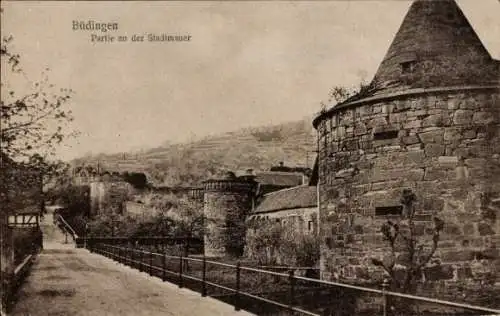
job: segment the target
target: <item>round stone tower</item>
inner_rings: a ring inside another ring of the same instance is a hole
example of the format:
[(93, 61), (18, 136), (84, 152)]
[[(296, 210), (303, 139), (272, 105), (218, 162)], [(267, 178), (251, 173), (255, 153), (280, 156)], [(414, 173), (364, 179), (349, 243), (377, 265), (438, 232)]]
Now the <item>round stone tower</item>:
[(224, 177), (217, 179), (211, 179), (204, 182), (204, 214), (206, 218), (206, 229), (204, 239), (205, 256), (223, 257), (221, 256), (241, 256), (244, 248), (245, 232), (245, 217), (252, 210), (253, 192), (255, 187), (255, 183), (253, 179), (246, 177), (236, 177), (233, 172), (228, 172)]
[(446, 221), (434, 259), (440, 263), (425, 271), (424, 279), (432, 281), (465, 279), (478, 280), (492, 274), (499, 265), (500, 216), (500, 104), (499, 61), (493, 60), (454, 0), (416, 0), (411, 6), (395, 38), (370, 85), (355, 96), (324, 111), (314, 119), (313, 124), (318, 133), (319, 193), (322, 279), (338, 278), (369, 281), (383, 273), (371, 263), (371, 258), (382, 257), (387, 251), (388, 243), (382, 239), (380, 228), (383, 222), (401, 215), (403, 208), (400, 202), (401, 192), (410, 188), (417, 196), (415, 223), (415, 235), (426, 240), (432, 240), (431, 229), (432, 217), (437, 216)]

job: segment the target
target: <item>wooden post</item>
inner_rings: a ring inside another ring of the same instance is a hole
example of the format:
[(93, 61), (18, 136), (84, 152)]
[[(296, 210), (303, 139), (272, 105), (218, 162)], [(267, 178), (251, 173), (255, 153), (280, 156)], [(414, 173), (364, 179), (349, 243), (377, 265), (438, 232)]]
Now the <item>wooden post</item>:
[(183, 259), (182, 250), (179, 259), (179, 288), (182, 288), (183, 286), (183, 275), (182, 277), (183, 269)]
[(292, 309), (295, 303), (295, 282), (294, 271), (295, 270), (291, 269), (289, 271), (289, 282), (290, 286), (289, 301), (289, 305), (290, 309)]
[(202, 268), (202, 295), (204, 298), (207, 294), (206, 279), (206, 257), (204, 253), (203, 257)]
[(234, 306), (236, 311), (239, 311), (240, 309), (240, 283), (241, 265), (239, 260), (236, 265), (236, 290), (235, 301)]

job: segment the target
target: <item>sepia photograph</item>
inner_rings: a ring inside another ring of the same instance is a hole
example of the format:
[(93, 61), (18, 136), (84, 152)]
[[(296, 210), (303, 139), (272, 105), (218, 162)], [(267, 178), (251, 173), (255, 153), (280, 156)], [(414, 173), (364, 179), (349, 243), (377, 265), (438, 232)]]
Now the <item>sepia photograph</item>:
[(252, 315), (275, 316), (500, 316), (500, 0), (334, 0), (40, 1), (0, 1), (1, 104), (0, 121), (0, 316), (193, 316)]

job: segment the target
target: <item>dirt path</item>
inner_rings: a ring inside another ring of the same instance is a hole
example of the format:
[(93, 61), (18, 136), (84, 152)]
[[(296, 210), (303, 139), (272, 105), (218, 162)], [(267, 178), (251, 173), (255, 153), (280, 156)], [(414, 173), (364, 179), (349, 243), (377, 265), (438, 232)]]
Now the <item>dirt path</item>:
[(38, 257), (29, 276), (18, 294), (19, 298), (13, 310), (12, 315), (34, 316), (49, 315), (53, 316), (64, 315), (135, 315), (252, 315), (245, 312), (235, 312), (233, 307), (211, 298), (202, 298), (200, 294), (184, 289), (180, 289), (176, 286), (119, 264), (99, 255), (91, 253), (84, 249), (75, 249), (73, 245), (64, 243), (64, 235), (53, 226), (51, 214), (47, 214), (42, 228), (47, 239), (44, 243), (44, 250)]

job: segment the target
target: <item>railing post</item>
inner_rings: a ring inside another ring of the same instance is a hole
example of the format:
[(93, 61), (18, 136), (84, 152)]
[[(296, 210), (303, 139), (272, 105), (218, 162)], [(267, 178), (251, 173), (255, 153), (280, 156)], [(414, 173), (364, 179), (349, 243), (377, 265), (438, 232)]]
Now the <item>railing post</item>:
[(139, 267), (139, 271), (142, 272), (143, 270), (143, 252), (141, 249), (137, 251), (139, 251), (139, 258), (138, 260), (139, 264), (138, 262)]
[(289, 277), (290, 291), (289, 296), (290, 294), (289, 301), (289, 306), (292, 311), (292, 309), (295, 303), (295, 282), (294, 271), (295, 270), (291, 269), (289, 271)]
[(135, 249), (132, 248), (130, 249), (131, 253), (131, 267), (136, 269), (137, 267), (136, 263), (134, 262), (135, 260)]
[(204, 253), (203, 257), (202, 266), (202, 295), (204, 298), (207, 294), (206, 279), (206, 257)]
[(240, 309), (240, 285), (241, 265), (239, 259), (236, 265), (236, 289), (235, 302), (234, 306), (236, 311), (239, 311)]
[(182, 277), (183, 269), (183, 258), (182, 251), (179, 257), (179, 288), (182, 288), (183, 286), (183, 275)]
[(149, 268), (149, 273), (152, 277), (153, 275), (153, 252), (150, 252)]
[(162, 262), (162, 281), (166, 281), (166, 253), (163, 253)]
[(387, 316), (387, 296), (386, 291), (388, 287), (389, 283), (389, 280), (386, 278), (384, 278), (382, 285), (383, 304), (383, 316)]

